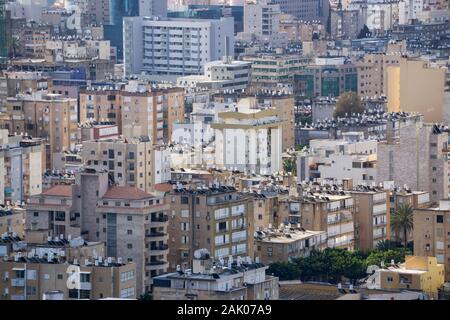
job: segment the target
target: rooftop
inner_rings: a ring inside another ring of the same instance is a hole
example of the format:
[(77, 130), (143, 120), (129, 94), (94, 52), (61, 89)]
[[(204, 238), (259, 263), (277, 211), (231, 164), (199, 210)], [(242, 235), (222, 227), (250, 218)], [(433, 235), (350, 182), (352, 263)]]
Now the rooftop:
[(108, 189), (107, 192), (103, 195), (103, 199), (114, 199), (137, 200), (141, 200), (150, 198), (154, 197), (153, 195), (135, 187), (124, 186), (126, 187), (113, 186)]
[(43, 191), (41, 195), (45, 196), (64, 197), (71, 197), (72, 195), (72, 186), (70, 185), (57, 185), (55, 186), (50, 188), (50, 189)]

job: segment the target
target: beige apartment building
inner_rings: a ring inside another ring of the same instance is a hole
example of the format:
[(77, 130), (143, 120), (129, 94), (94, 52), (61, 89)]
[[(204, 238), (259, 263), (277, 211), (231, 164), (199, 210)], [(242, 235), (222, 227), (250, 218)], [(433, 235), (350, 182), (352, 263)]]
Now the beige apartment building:
[(450, 200), (446, 199), (447, 200), (441, 200), (438, 207), (417, 209), (414, 210), (414, 227), (413, 231), (414, 249), (414, 256), (423, 256), (436, 257), (438, 263), (444, 265), (445, 275), (445, 281), (450, 282), (450, 247), (449, 243), (450, 231)]
[[(408, 204), (415, 208), (420, 209), (429, 208), (431, 205), (429, 192), (423, 191), (415, 191), (407, 190), (403, 188), (397, 188), (390, 191), (390, 206), (389, 204), (390, 215), (392, 215), (399, 210), (400, 205), (404, 205)], [(405, 242), (403, 232), (398, 232), (391, 229), (391, 239), (401, 243)], [(413, 241), (413, 229), (407, 235), (408, 242)]]
[(42, 139), (33, 138), (20, 135), (9, 135), (8, 130), (4, 129), (0, 129), (0, 191), (0, 203), (4, 203), (8, 201), (19, 203), (26, 201), (30, 196), (41, 193), (42, 189), (42, 174), (46, 164), (45, 155), (45, 147)]
[(149, 192), (153, 190), (154, 183), (153, 160), (152, 144), (148, 138), (141, 137), (139, 138), (122, 138), (95, 140), (83, 141), (82, 158), (84, 166), (99, 171), (103, 170), (108, 172), (113, 183), (119, 186), (133, 186), (145, 191)]
[(427, 295), (427, 298), (435, 300), (438, 299), (439, 291), (444, 283), (444, 268), (443, 264), (437, 262), (436, 257), (410, 256), (405, 256), (405, 263), (377, 270), (371, 277), (374, 281), (368, 285), (369, 289), (375, 289), (393, 291), (409, 290), (420, 291)]
[(355, 246), (355, 239), (356, 227), (354, 219), (355, 213), (355, 208), (354, 201), (351, 195), (347, 194), (342, 191), (328, 190), (324, 188), (318, 187), (314, 190), (307, 187), (303, 186), (304, 192), (300, 190), (298, 197), (292, 197), (280, 207), (283, 211), (279, 214), (288, 216), (288, 221), (292, 224), (299, 224), (304, 230), (319, 231), (326, 231), (328, 239), (327, 246), (331, 248), (345, 248), (349, 250), (353, 250)]
[(447, 70), (445, 67), (433, 66), (430, 63), (423, 60), (410, 58), (401, 58), (399, 66), (391, 66), (387, 68), (386, 94), (388, 98), (388, 110), (395, 112), (401, 111), (408, 112), (417, 112), (424, 115), (425, 122), (430, 123), (439, 123), (443, 121), (445, 113), (444, 108), (444, 91)]
[(366, 53), (361, 61), (356, 62), (358, 69), (358, 94), (363, 97), (373, 97), (387, 94), (388, 67), (393, 66), (399, 66), (401, 58), (406, 52), (406, 42), (396, 42), (394, 43), (389, 43), (385, 53)]
[(256, 231), (255, 242), (255, 259), (266, 265), (276, 262), (287, 262), (294, 258), (309, 256), (310, 251), (323, 249), (327, 247), (327, 233), (324, 231), (311, 231), (302, 229), (299, 227), (288, 227), (281, 229), (267, 229), (259, 231)]
[(168, 229), (170, 250), (168, 258), (170, 265), (170, 270), (175, 270), (177, 266), (188, 267), (192, 261), (194, 251), (201, 248), (206, 248), (215, 259), (231, 256), (253, 257), (253, 234), (254, 230), (253, 217), (253, 199), (246, 195), (242, 195), (233, 187), (215, 185), (214, 187), (201, 187), (189, 189), (177, 185), (165, 198), (170, 207)]
[(281, 95), (277, 96), (267, 95), (259, 95), (257, 98), (260, 104), (261, 105), (278, 110), (279, 112), (279, 117), (283, 120), (282, 129), (282, 150), (284, 151), (289, 148), (295, 148), (295, 116), (294, 112), (295, 108), (295, 98), (291, 95)]
[(77, 134), (78, 120), (78, 108), (76, 99), (64, 98), (60, 95), (56, 94), (43, 94), (38, 92), (31, 95), (18, 95), (13, 98), (8, 98), (6, 104), (6, 112), (9, 116), (7, 127), (10, 133), (25, 133), (30, 136), (44, 139), (46, 143), (46, 150), (47, 168), (52, 169), (53, 157), (66, 150), (73, 150), (78, 140)]
[(355, 204), (355, 211), (354, 220), (357, 231), (355, 235), (355, 247), (362, 250), (367, 250), (376, 248), (378, 242), (381, 241), (390, 239), (391, 232), (390, 227), (389, 192), (381, 188), (358, 186), (350, 192)]
[[(2, 206), (0, 209), (0, 235), (6, 235), (10, 234), (15, 235), (20, 238), (23, 238), (25, 234), (24, 229), (25, 210), (21, 207), (17, 206)], [(1, 253), (0, 251), (0, 256), (2, 256)]]
[(136, 265), (132, 262), (123, 262), (101, 257), (95, 260), (73, 261), (69, 263), (60, 257), (42, 256), (22, 256), (17, 252), (13, 258), (4, 259), (0, 263), (0, 274), (2, 278), (0, 282), (0, 300), (69, 300), (113, 298), (134, 299), (138, 297), (136, 291)]
[(80, 117), (80, 123), (84, 123), (90, 120), (101, 122), (114, 122), (119, 128), (119, 133), (122, 128), (121, 123), (121, 118), (122, 114), (121, 111), (122, 99), (121, 90), (110, 87), (107, 88), (103, 87), (98, 87), (100, 88), (81, 89), (79, 93)]
[(150, 85), (131, 82), (127, 86), (112, 87), (90, 88), (80, 91), (80, 122), (83, 123), (89, 120), (113, 122), (118, 125), (120, 133), (126, 136), (149, 136), (152, 143), (157, 144), (163, 143), (169, 141), (172, 135), (173, 123), (184, 121), (184, 88), (178, 88), (155, 89)]
[(122, 187), (109, 185), (108, 172), (85, 169), (76, 174), (76, 181), (74, 185), (57, 185), (45, 191), (40, 195), (32, 197), (26, 208), (27, 210), (26, 229), (32, 231), (47, 230), (49, 236), (58, 237), (62, 234), (64, 238), (81, 236), (86, 240), (92, 242), (106, 242), (106, 252), (109, 257), (121, 258), (125, 261), (132, 261), (136, 263), (136, 295), (151, 291), (152, 277), (166, 272), (168, 267), (167, 258), (168, 251), (167, 218), (168, 206), (163, 204), (164, 200), (137, 188), (128, 186)]

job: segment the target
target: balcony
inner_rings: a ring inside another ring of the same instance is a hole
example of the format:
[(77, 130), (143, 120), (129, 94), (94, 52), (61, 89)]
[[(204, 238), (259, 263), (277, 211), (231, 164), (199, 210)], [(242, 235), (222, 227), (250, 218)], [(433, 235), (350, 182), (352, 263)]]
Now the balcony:
[(166, 269), (169, 267), (169, 263), (165, 261), (150, 261), (145, 264), (146, 268), (146, 270), (153, 270)]
[(151, 222), (167, 222), (168, 220), (168, 216), (166, 215), (162, 216), (154, 217), (152, 215), (151, 220)]
[(25, 285), (25, 279), (23, 278), (15, 278), (11, 279), (11, 286), (14, 287), (24, 287)]
[(150, 233), (146, 234), (146, 237), (150, 239), (152, 241), (163, 241), (163, 242), (168, 240), (168, 234), (163, 232), (152, 232), (154, 233)]
[(163, 244), (165, 245), (153, 246), (151, 246), (150, 249), (150, 255), (162, 255), (167, 254), (169, 248), (167, 244)]

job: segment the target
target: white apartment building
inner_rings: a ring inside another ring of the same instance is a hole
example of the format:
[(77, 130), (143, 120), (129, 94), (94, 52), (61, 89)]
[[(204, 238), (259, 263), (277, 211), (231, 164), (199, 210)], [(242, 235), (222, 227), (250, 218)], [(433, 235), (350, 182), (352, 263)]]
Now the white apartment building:
[(27, 139), (19, 135), (9, 136), (6, 129), (0, 131), (0, 202), (2, 205), (6, 201), (11, 201), (19, 203), (25, 201), (29, 196), (42, 193), (42, 178), (43, 158), (44, 147), (40, 139)]
[(255, 0), (244, 3), (244, 33), (239, 35), (245, 39), (257, 38), (256, 40), (270, 43), (271, 45), (280, 46), (286, 45), (288, 40), (286, 32), (280, 32), (280, 15), (282, 14), (279, 4), (274, 4), (269, 0)]
[(204, 71), (203, 67), (205, 63), (218, 60), (223, 56), (234, 52), (234, 19), (230, 17), (212, 20), (204, 19), (178, 19), (172, 18), (162, 20), (158, 18), (142, 17), (126, 17), (124, 21), (124, 54), (125, 76), (145, 73), (158, 80), (176, 80), (177, 76), (194, 75), (200, 75)]
[(343, 133), (343, 139), (338, 140), (320, 139), (311, 140), (309, 149), (306, 155), (308, 160), (303, 156), (298, 159), (298, 180), (307, 180), (311, 178), (317, 178), (337, 180), (348, 179), (353, 179), (355, 184), (370, 185), (376, 181), (377, 140), (364, 140), (364, 134), (360, 132)]
[(218, 122), (213, 124), (212, 127), (215, 131), (215, 165), (224, 169), (244, 171), (244, 172), (260, 174), (272, 174), (282, 169), (282, 164), (281, 158), (282, 150), (282, 128), (284, 121), (282, 120), (280, 111), (276, 109), (256, 109), (256, 101), (248, 98), (240, 100), (236, 106), (235, 111), (224, 112), (218, 114)]
[(181, 77), (177, 78), (177, 86), (184, 87), (187, 91), (198, 88), (205, 88), (222, 91), (227, 90), (242, 90), (246, 89), (250, 82), (251, 72), (251, 62), (243, 61), (233, 61), (232, 57), (228, 56), (224, 56), (221, 60), (205, 63), (204, 68), (204, 75), (200, 76), (194, 75)]

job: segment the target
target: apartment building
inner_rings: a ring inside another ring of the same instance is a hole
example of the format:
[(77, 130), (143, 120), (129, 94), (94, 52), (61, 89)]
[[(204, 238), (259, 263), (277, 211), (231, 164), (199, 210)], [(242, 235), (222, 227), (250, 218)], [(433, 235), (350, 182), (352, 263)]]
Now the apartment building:
[(297, 55), (282, 54), (272, 55), (263, 54), (255, 56), (244, 56), (242, 60), (252, 62), (252, 83), (259, 88), (270, 89), (276, 88), (278, 84), (292, 84), (295, 75), (305, 68), (309, 60), (308, 58), (302, 58)]
[(253, 208), (254, 217), (253, 215), (254, 229), (257, 230), (264, 230), (270, 226), (277, 227), (283, 222), (282, 218), (279, 214), (279, 210), (280, 202), (286, 199), (288, 196), (287, 192), (283, 192), (275, 190), (264, 190), (259, 189), (258, 191), (248, 192), (247, 194), (253, 198)]
[(393, 291), (409, 290), (420, 291), (427, 295), (427, 299), (437, 300), (439, 291), (444, 283), (444, 267), (442, 263), (438, 263), (436, 257), (424, 257), (415, 255), (413, 256), (406, 256), (404, 263), (376, 270), (374, 274), (369, 278), (368, 285), (368, 289), (373, 289)]
[(356, 184), (364, 184), (368, 185), (374, 183), (376, 179), (377, 169), (377, 140), (365, 140), (363, 132), (347, 132), (342, 134), (342, 139), (316, 139), (309, 141), (310, 148), (302, 152), (302, 156), (297, 158), (298, 174), (298, 179), (301, 181), (317, 178), (337, 180), (350, 179)]
[(281, 229), (268, 229), (256, 231), (255, 238), (255, 259), (259, 259), (260, 262), (267, 265), (277, 262), (285, 262), (290, 261), (295, 258), (308, 256), (311, 251), (323, 249), (327, 247), (327, 233), (324, 231), (311, 231), (302, 229), (298, 227), (288, 226)]
[(9, 116), (6, 126), (10, 133), (25, 133), (30, 136), (35, 137), (39, 137), (45, 140), (46, 148), (45, 152), (47, 161), (47, 168), (52, 169), (53, 157), (60, 156), (60, 153), (66, 150), (73, 150), (78, 140), (77, 132), (78, 114), (78, 105), (76, 99), (65, 98), (57, 94), (47, 94), (40, 92), (36, 92), (29, 95), (18, 95), (8, 98), (6, 104), (6, 112)]
[(199, 75), (183, 76), (177, 78), (177, 86), (182, 87), (187, 91), (203, 88), (222, 91), (245, 90), (251, 82), (251, 62), (233, 60), (231, 56), (224, 56), (221, 60), (209, 62), (204, 64), (204, 75)]
[(282, 150), (284, 151), (295, 147), (295, 111), (296, 107), (295, 103), (295, 99), (293, 95), (289, 94), (278, 93), (276, 96), (267, 94), (260, 93), (256, 95), (256, 100), (257, 98), (259, 104), (264, 107), (279, 110), (281, 114), (281, 119), (284, 120), (282, 127)]
[(89, 120), (101, 122), (112, 122), (118, 125), (119, 129), (119, 133), (125, 136), (149, 136), (152, 143), (157, 144), (170, 141), (173, 129), (173, 123), (184, 121), (184, 93), (182, 88), (176, 88), (158, 89), (149, 84), (136, 81), (129, 81), (127, 85), (123, 85), (115, 88), (111, 87), (92, 87), (80, 91), (80, 122), (83, 123)]
[(204, 71), (203, 66), (207, 62), (219, 60), (223, 56), (227, 56), (234, 52), (234, 25), (233, 18), (229, 17), (214, 20), (204, 19), (186, 19), (170, 18), (160, 19), (148, 17), (126, 17), (124, 21), (124, 53), (125, 75), (139, 74), (145, 72), (155, 79), (170, 79), (175, 80), (177, 76), (200, 74)]
[[(432, 203), (430, 201), (430, 193), (426, 191), (413, 191), (402, 187), (390, 189), (390, 197), (389, 195), (390, 202), (389, 208), (391, 216), (398, 211), (400, 205), (404, 205), (408, 204), (415, 208), (423, 209), (431, 207)], [(399, 232), (391, 229), (391, 239), (403, 243), (404, 241), (404, 236), (403, 232)], [(413, 229), (407, 235), (408, 242), (413, 241)]]
[[(25, 234), (24, 229), (25, 210), (19, 206), (14, 206), (2, 205), (0, 208), (0, 234), (6, 234), (6, 235), (10, 234), (15, 235), (20, 238), (23, 238)], [(1, 251), (0, 256), (2, 256)]]
[(118, 186), (134, 186), (144, 191), (150, 192), (153, 188), (154, 184), (153, 165), (153, 146), (148, 137), (142, 137), (138, 138), (121, 138), (83, 141), (82, 156), (84, 166), (99, 171), (105, 170), (109, 173), (111, 182)]
[(271, 3), (271, 1), (265, 0), (257, 0), (255, 1), (247, 1), (244, 5), (244, 32), (239, 34), (238, 37), (250, 40), (254, 39), (254, 40), (266, 43), (274, 47), (283, 47), (287, 45), (288, 40), (287, 33), (280, 31), (280, 18), (281, 14), (280, 5)]
[(253, 199), (246, 195), (242, 195), (233, 187), (216, 185), (212, 187), (200, 187), (188, 189), (177, 184), (172, 191), (165, 196), (166, 204), (170, 204), (170, 208), (168, 228), (170, 250), (168, 258), (170, 265), (170, 270), (175, 270), (177, 265), (188, 267), (193, 258), (194, 251), (200, 248), (206, 248), (215, 259), (231, 255), (235, 257), (253, 256), (253, 243), (252, 236), (254, 231), (253, 222)]
[(36, 231), (45, 230), (52, 236), (64, 235), (65, 238), (82, 235), (85, 240), (97, 242), (105, 242), (107, 255), (111, 257), (122, 258), (136, 263), (136, 295), (150, 291), (153, 276), (164, 273), (168, 269), (167, 256), (168, 252), (167, 241), (167, 213), (168, 206), (163, 205), (163, 198), (156, 197), (135, 187), (110, 186), (108, 172), (98, 171), (94, 169), (86, 169), (76, 174), (76, 182), (73, 186), (59, 185), (45, 191), (40, 195), (32, 197), (27, 207), (27, 217), (26, 221), (27, 229)]
[(80, 212), (74, 212), (72, 202), (72, 185), (58, 185), (44, 191), (40, 194), (31, 196), (26, 206), (25, 227), (26, 231), (34, 231), (45, 230), (48, 236), (55, 237), (62, 235), (66, 238), (73, 237), (77, 237), (81, 235), (80, 222), (81, 217)]
[(136, 290), (136, 264), (131, 262), (114, 261), (110, 258), (80, 261), (67, 261), (61, 257), (45, 256), (35, 256), (31, 254), (24, 256), (18, 253), (12, 258), (4, 258), (0, 265), (0, 274), (2, 278), (0, 285), (1, 300), (45, 300), (49, 299), (66, 300), (100, 299), (109, 297), (113, 298), (134, 299), (138, 297)]
[(42, 139), (34, 139), (30, 137), (24, 137), (21, 135), (9, 135), (7, 129), (0, 129), (0, 191), (0, 203), (4, 203), (8, 201), (19, 203), (26, 201), (30, 196), (41, 193), (42, 189), (42, 174), (46, 164), (45, 157), (45, 147)]
[(378, 187), (357, 186), (350, 191), (355, 203), (355, 211), (354, 220), (357, 231), (355, 235), (355, 247), (362, 250), (368, 250), (376, 248), (379, 241), (390, 240), (391, 236), (389, 191), (383, 189)]
[(300, 227), (309, 231), (327, 231), (327, 247), (334, 248), (345, 248), (352, 251), (355, 247), (355, 236), (357, 233), (357, 225), (355, 221), (355, 205), (352, 196), (336, 185), (322, 185), (315, 183), (302, 183), (297, 186), (297, 193), (293, 193), (288, 200), (280, 203), (280, 216), (286, 216), (288, 222), (292, 225), (300, 224)]
[(400, 126), (396, 137), (390, 137), (385, 141), (378, 143), (377, 152), (377, 167), (376, 182), (393, 181), (398, 185), (405, 186), (412, 190), (422, 190), (430, 192), (430, 201), (436, 203), (441, 199), (448, 197), (448, 164), (447, 155), (448, 133), (441, 130), (438, 126), (425, 124), (421, 121), (416, 121)]
[(389, 66), (387, 69), (387, 87), (386, 94), (388, 98), (388, 111), (396, 111), (417, 112), (423, 114), (426, 122), (442, 122), (444, 119), (444, 107), (443, 102), (446, 77), (446, 68), (431, 65), (430, 63), (420, 59), (402, 58), (398, 66)]
[(258, 263), (253, 263), (250, 258), (234, 260), (230, 255), (225, 266), (225, 260), (217, 261), (215, 266), (212, 266), (214, 262), (208, 251), (204, 250), (197, 250), (193, 260), (192, 269), (179, 270), (175, 272), (156, 277), (154, 281), (153, 300), (277, 300), (279, 297), (278, 278), (265, 274), (268, 267)]
[(414, 210), (414, 227), (413, 231), (414, 249), (414, 256), (421, 256), (436, 257), (437, 263), (444, 265), (445, 277), (446, 282), (450, 281), (450, 246), (448, 242), (448, 239), (450, 235), (450, 203), (448, 199), (444, 200), (441, 200), (438, 207), (430, 208), (418, 208)]
[(282, 167), (281, 163), (282, 141), (282, 127), (285, 121), (283, 119), (280, 111), (275, 109), (266, 109), (264, 110), (256, 109), (256, 101), (248, 98), (241, 99), (236, 107), (236, 111), (223, 112), (218, 114), (218, 122), (211, 125), (215, 132), (215, 163), (218, 167), (227, 169), (254, 172), (260, 174), (270, 174), (279, 171)]

